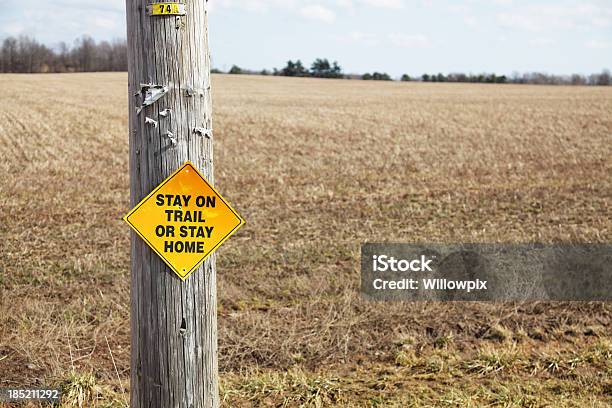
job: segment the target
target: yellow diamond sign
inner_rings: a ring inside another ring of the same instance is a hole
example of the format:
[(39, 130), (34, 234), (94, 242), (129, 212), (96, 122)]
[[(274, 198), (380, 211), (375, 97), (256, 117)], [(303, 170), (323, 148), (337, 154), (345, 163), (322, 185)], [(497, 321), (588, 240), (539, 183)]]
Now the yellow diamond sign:
[(192, 163), (188, 161), (139, 203), (124, 219), (135, 231), (165, 262), (184, 281), (214, 251), (245, 222), (199, 172)]

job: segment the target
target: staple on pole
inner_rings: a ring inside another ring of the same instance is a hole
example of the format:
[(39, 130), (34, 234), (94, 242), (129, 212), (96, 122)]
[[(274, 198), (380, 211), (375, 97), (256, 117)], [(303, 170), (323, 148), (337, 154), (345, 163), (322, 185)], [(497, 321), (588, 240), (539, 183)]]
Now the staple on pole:
[(145, 124), (149, 124), (156, 128), (158, 127), (158, 122), (151, 118), (147, 117), (145, 119)]
[(186, 88), (185, 86), (185, 93), (187, 97), (192, 97), (196, 95), (196, 94), (201, 97), (203, 97), (205, 93), (204, 89), (200, 88), (196, 88), (191, 86), (187, 86)]
[(193, 131), (201, 136), (203, 136), (210, 139), (212, 136), (212, 129), (208, 129), (203, 127), (195, 127)]
[(164, 111), (159, 112), (159, 115), (164, 118), (171, 114), (171, 109), (167, 108), (163, 110)]
[(165, 135), (165, 136), (169, 138), (169, 139), (173, 146), (177, 144), (177, 140), (175, 136), (171, 131), (167, 131)]

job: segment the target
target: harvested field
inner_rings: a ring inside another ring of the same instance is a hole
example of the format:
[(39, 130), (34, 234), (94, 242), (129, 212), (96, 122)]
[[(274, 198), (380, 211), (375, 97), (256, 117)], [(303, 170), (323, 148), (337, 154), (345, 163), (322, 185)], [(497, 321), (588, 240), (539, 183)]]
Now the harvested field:
[[(227, 407), (287, 406), (414, 407), (445, 406), (458, 407), (507, 406), (603, 407), (612, 404), (612, 332), (610, 303), (370, 303), (359, 299), (359, 244), (365, 241), (436, 242), (612, 242), (612, 88), (400, 83), (217, 75), (213, 75), (216, 185), (248, 223), (218, 251), (219, 339), (222, 397)], [(67, 74), (63, 75), (0, 75), (0, 157), (0, 386), (35, 385), (63, 386), (66, 407), (75, 406), (80, 395), (87, 406), (124, 407), (129, 385), (129, 229), (121, 218), (128, 210), (127, 74)]]

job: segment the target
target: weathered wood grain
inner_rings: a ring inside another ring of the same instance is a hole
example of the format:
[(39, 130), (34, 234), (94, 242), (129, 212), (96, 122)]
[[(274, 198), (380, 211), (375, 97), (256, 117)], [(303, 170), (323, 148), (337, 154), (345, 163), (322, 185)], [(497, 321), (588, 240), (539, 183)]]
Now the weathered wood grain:
[[(134, 206), (187, 160), (191, 160), (213, 184), (213, 138), (204, 137), (192, 131), (196, 127), (212, 129), (210, 75), (207, 29), (207, 2), (203, 0), (185, 0), (187, 12), (184, 17), (166, 16), (148, 16), (146, 7), (150, 0), (126, 0), (127, 16), (129, 79), (129, 128), (131, 201)], [(184, 282), (170, 270), (156, 254), (132, 231), (131, 312), (132, 346), (131, 407), (185, 407), (189, 408), (218, 407), (218, 384), (216, 310), (216, 275), (214, 254)], [(169, 93), (137, 115), (136, 109), (141, 103), (140, 86), (143, 82), (169, 86)], [(146, 116), (158, 121), (158, 128), (145, 123)], [(171, 114), (165, 117), (158, 113), (171, 108)], [(166, 135), (170, 131), (176, 139), (176, 144)]]

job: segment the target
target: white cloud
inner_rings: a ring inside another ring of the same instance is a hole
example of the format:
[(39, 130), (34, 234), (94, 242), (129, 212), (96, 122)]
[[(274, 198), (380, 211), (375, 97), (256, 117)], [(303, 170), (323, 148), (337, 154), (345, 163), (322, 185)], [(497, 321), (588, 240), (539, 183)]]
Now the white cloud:
[(453, 4), (447, 8), (449, 12), (461, 14), (468, 13), (470, 9), (465, 5), (455, 4)]
[[(123, 13), (125, 11), (126, 3), (122, 0), (107, 0), (102, 2), (97, 0), (55, 0), (53, 3), (53, 8), (58, 7), (69, 10), (76, 10), (74, 9), (84, 10), (90, 12), (94, 10), (97, 11), (110, 11), (119, 13)], [(40, 9), (40, 3), (34, 0), (29, 2), (36, 4)]]
[(612, 6), (596, 2), (582, 2), (575, 1), (556, 5), (534, 5), (512, 9), (497, 14), (497, 20), (503, 27), (514, 29), (536, 32), (546, 31), (554, 29), (560, 29), (591, 28), (592, 26), (603, 27), (607, 27), (612, 26)]
[(393, 9), (399, 9), (403, 7), (404, 6), (403, 1), (404, 0), (361, 0), (362, 4), (369, 5), (375, 7)]
[(475, 27), (478, 25), (478, 21), (476, 18), (476, 17), (469, 15), (465, 16), (464, 16), (463, 20), (466, 25), (470, 27)]
[(300, 15), (308, 19), (319, 21), (327, 23), (331, 23), (335, 21), (336, 16), (333, 11), (323, 6), (317, 5), (311, 5), (300, 8)]
[(539, 38), (534, 38), (529, 41), (529, 45), (535, 47), (548, 47), (553, 45), (557, 42), (555, 40), (550, 38), (545, 37), (541, 37)]
[(336, 3), (339, 7), (349, 9), (353, 9), (354, 5), (354, 4), (353, 0), (336, 0)]
[(277, 8), (289, 8), (289, 9), (297, 7), (297, 1), (293, 0), (217, 0), (209, 2), (209, 8), (212, 12), (218, 7), (228, 9), (234, 8), (254, 12), (262, 12)]
[(12, 23), (5, 24), (2, 26), (3, 30), (2, 31), (8, 35), (15, 36), (22, 34), (26, 34), (24, 25), (20, 23), (16, 22), (10, 22)]
[(60, 41), (71, 42), (85, 33), (99, 40), (125, 37), (125, 0), (110, 0), (102, 2), (95, 0), (56, 0), (52, 2), (37, 0), (20, 0), (20, 8), (13, 8), (5, 13), (0, 13), (0, 38), (9, 35), (17, 35), (24, 34), (32, 36), (38, 40), (51, 46)]
[(94, 19), (94, 23), (97, 27), (105, 29), (113, 29), (117, 27), (117, 21), (110, 18), (102, 17), (95, 17)]
[(466, 5), (458, 4), (455, 4), (445, 7), (445, 10), (449, 12), (454, 14), (458, 14), (463, 21), (465, 25), (469, 27), (474, 28), (478, 26), (478, 20), (471, 10), (471, 8)]
[(379, 42), (378, 41), (377, 36), (373, 34), (355, 31), (350, 33), (351, 38), (355, 41), (357, 41), (365, 43), (370, 45), (374, 45)]
[(590, 49), (602, 50), (612, 48), (612, 43), (600, 40), (590, 40), (586, 42), (585, 46)]
[(508, 28), (530, 31), (540, 31), (542, 27), (539, 16), (527, 15), (520, 13), (501, 13), (497, 15), (497, 19), (501, 26)]
[(426, 36), (422, 34), (411, 35), (402, 33), (395, 33), (388, 36), (391, 43), (399, 47), (406, 48), (430, 48), (431, 44), (430, 40)]
[(370, 7), (392, 9), (399, 9), (404, 7), (404, 0), (319, 0), (316, 5), (312, 5), (310, 1), (306, 0), (215, 0), (209, 3), (209, 7), (213, 10), (217, 8), (235, 8), (250, 11), (268, 11), (272, 9), (282, 8), (292, 11), (299, 11), (304, 8), (313, 7), (323, 7), (329, 9), (335, 8), (353, 10), (359, 5), (363, 7)]
[(377, 35), (370, 33), (358, 31), (353, 31), (345, 35), (334, 37), (339, 41), (345, 43), (353, 43), (361, 45), (372, 46), (377, 46), (380, 42)]

